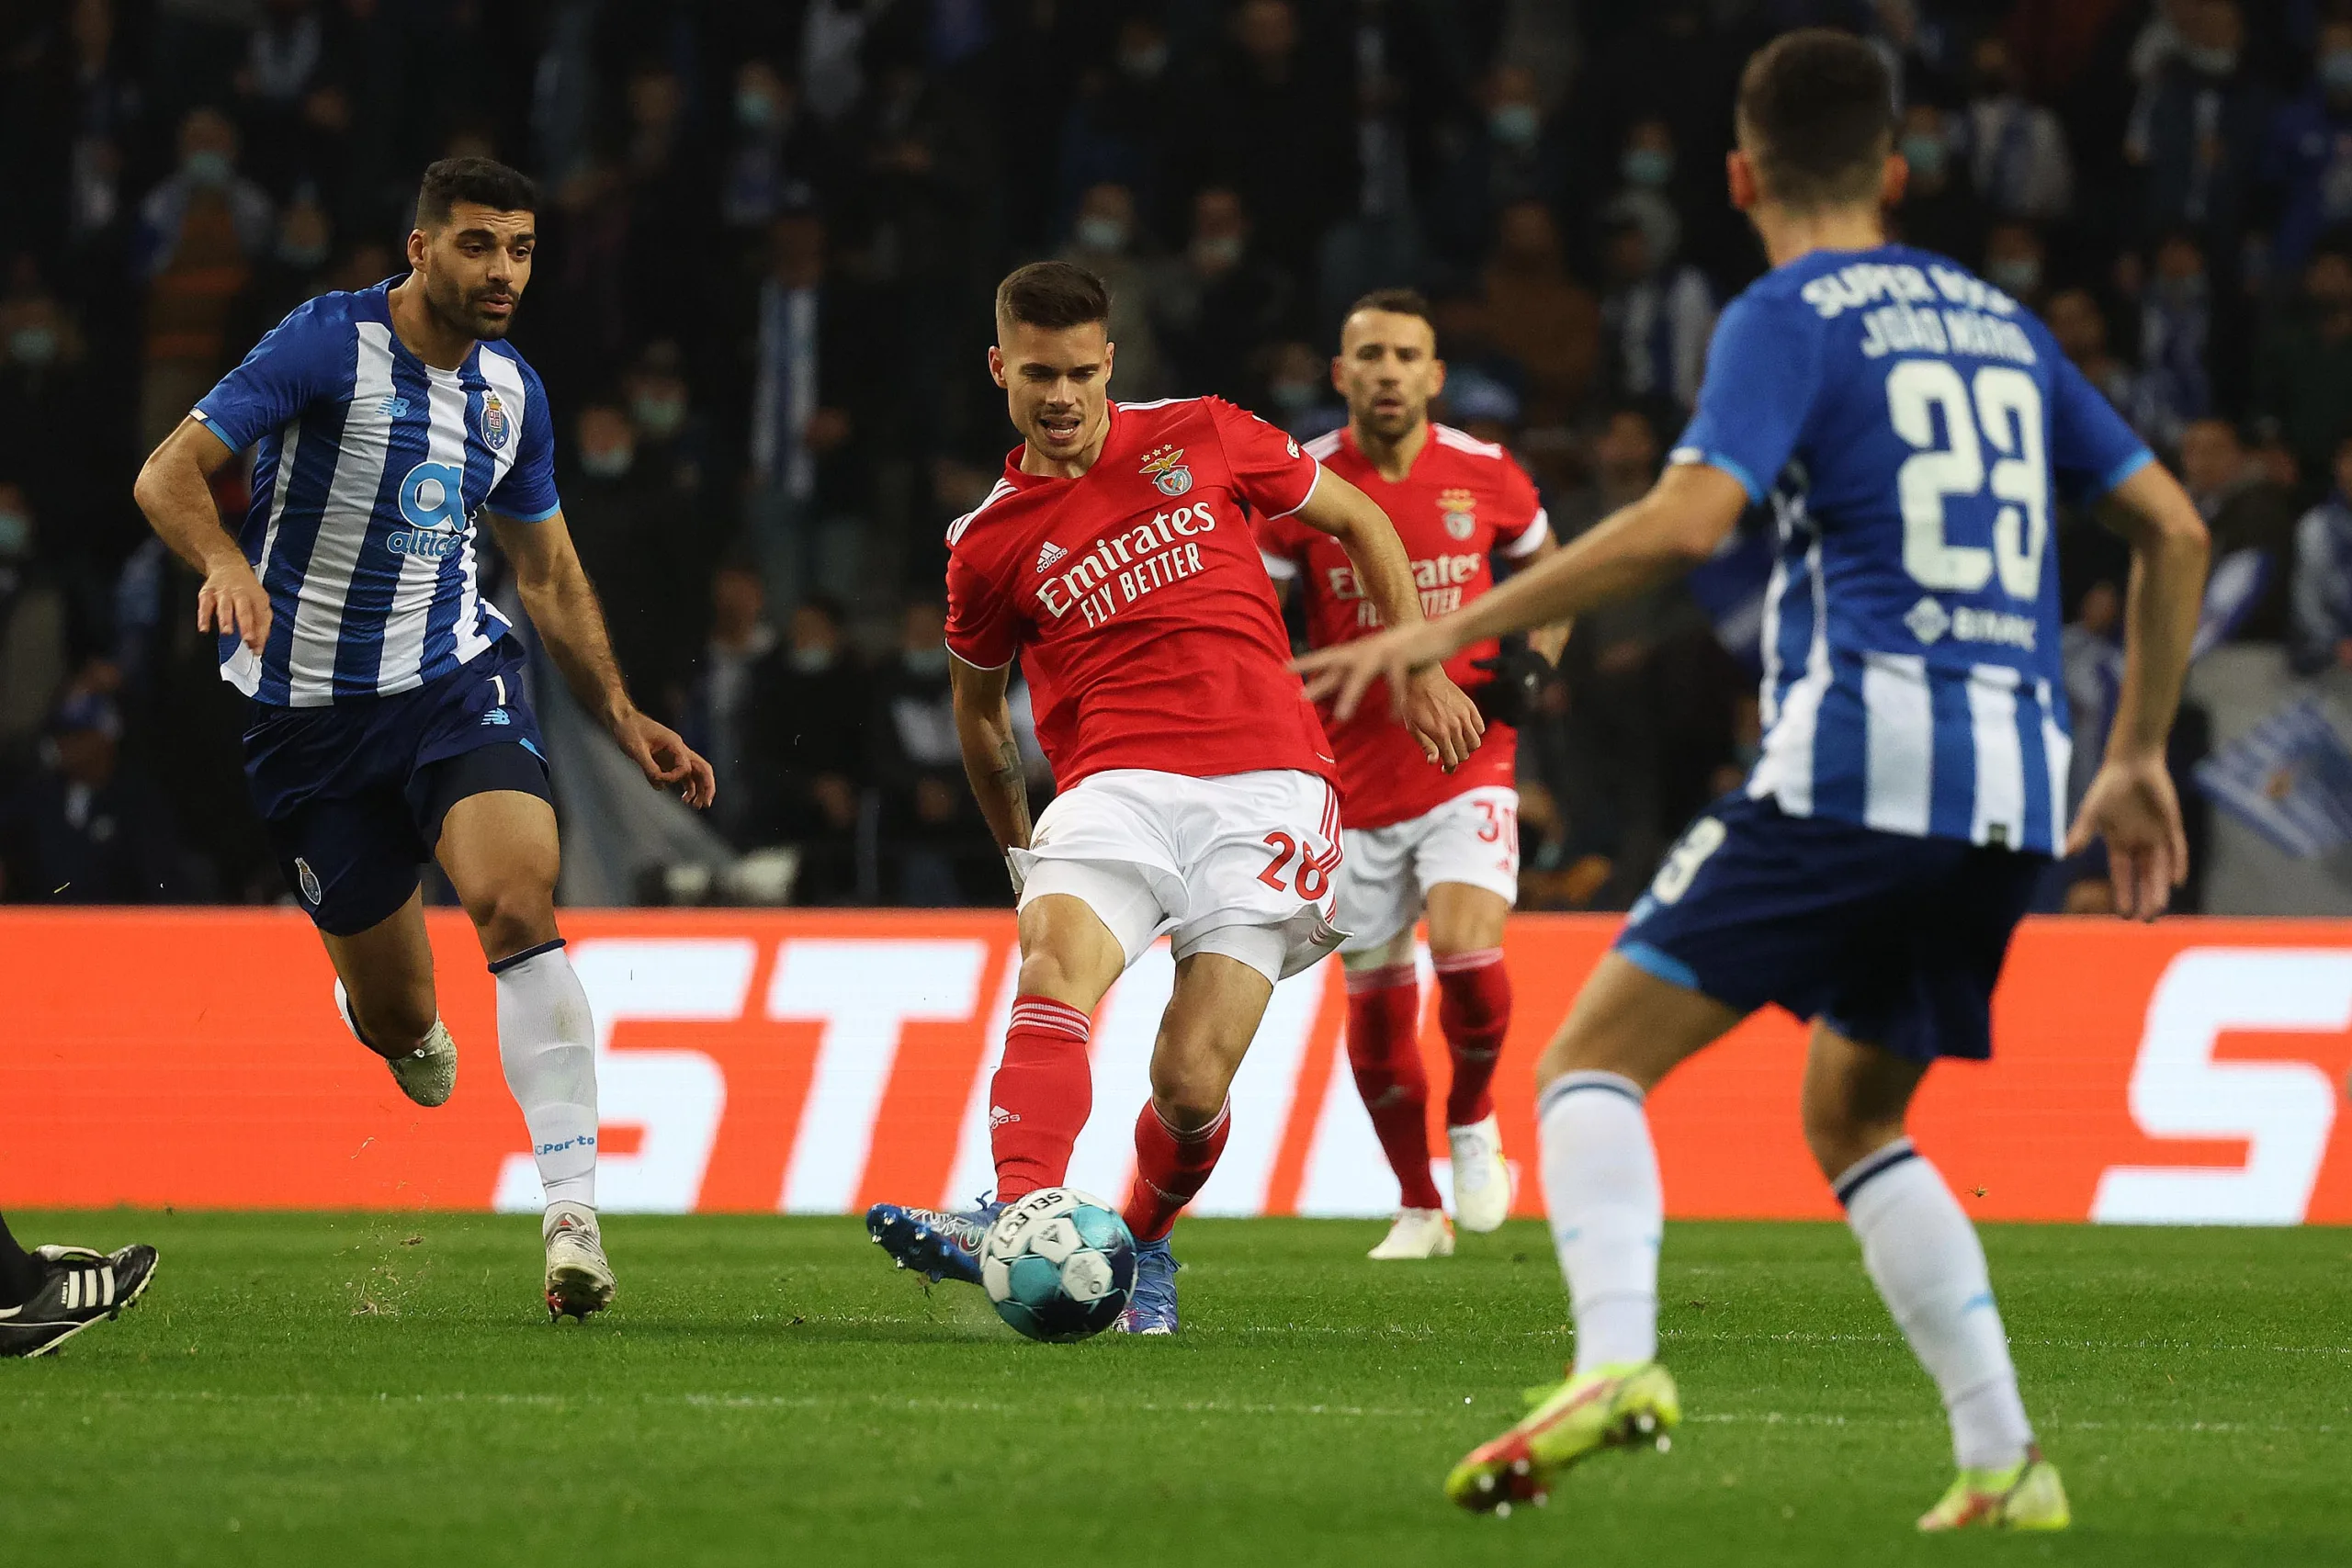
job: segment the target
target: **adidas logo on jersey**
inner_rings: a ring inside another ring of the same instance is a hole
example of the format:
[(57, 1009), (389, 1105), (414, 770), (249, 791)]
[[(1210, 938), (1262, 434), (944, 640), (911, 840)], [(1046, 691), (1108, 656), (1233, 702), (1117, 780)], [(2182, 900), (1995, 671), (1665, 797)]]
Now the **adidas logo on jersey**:
[(1037, 557), (1035, 570), (1042, 574), (1068, 555), (1067, 549), (1048, 540), (1042, 546)]
[(1019, 1115), (1010, 1111), (1000, 1106), (991, 1105), (989, 1111), (989, 1124), (992, 1129), (1018, 1122), (1022, 1120)]

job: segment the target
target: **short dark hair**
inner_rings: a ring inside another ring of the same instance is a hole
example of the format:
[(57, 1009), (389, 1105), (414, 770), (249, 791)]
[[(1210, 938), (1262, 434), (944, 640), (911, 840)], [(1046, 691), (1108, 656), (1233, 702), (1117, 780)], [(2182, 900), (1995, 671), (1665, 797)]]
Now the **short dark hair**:
[(1741, 76), (1736, 109), (1741, 141), (1752, 159), (1768, 198), (1799, 209), (1872, 200), (1893, 133), (1893, 85), (1878, 53), (1850, 33), (1817, 27), (1792, 31), (1773, 39), (1750, 59)]
[(1064, 261), (1047, 261), (1023, 265), (1003, 278), (995, 296), (995, 315), (1000, 325), (1016, 323), (1053, 331), (1107, 321), (1112, 305), (1108, 289), (1100, 276), (1083, 267)]
[(462, 157), (439, 160), (428, 166), (424, 175), (417, 200), (415, 226), (430, 232), (447, 224), (455, 205), (465, 201), (500, 211), (536, 211), (540, 197), (536, 183), (515, 169), (489, 158)]
[(1356, 299), (1349, 308), (1343, 319), (1366, 310), (1411, 316), (1434, 324), (1430, 303), (1419, 290), (1402, 287), (1375, 288)]

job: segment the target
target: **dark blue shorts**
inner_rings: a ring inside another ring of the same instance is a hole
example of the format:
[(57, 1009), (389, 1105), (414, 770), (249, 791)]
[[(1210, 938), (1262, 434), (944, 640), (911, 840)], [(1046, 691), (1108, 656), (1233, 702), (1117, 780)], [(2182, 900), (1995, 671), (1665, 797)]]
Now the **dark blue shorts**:
[(491, 791), (516, 790), (551, 800), (541, 735), (526, 694), (522, 651), (512, 639), (502, 639), (488, 654), (415, 691), (324, 707), (289, 708), (254, 705), (244, 739), (245, 770), (252, 796), (286, 880), (321, 930), (334, 935), (356, 935), (397, 911), (418, 886), (419, 868), (433, 855), (447, 812), (458, 799)]
[(1747, 1012), (1774, 1002), (1803, 1020), (1818, 1019), (1848, 1037), (1917, 1061), (1990, 1055), (1989, 1003), (2012, 933), (2030, 902), (2047, 857), (1954, 840), (1896, 835), (1834, 820), (1787, 816), (1773, 801), (1727, 795), (1693, 819), (1617, 939), (1616, 951), (1649, 973)]

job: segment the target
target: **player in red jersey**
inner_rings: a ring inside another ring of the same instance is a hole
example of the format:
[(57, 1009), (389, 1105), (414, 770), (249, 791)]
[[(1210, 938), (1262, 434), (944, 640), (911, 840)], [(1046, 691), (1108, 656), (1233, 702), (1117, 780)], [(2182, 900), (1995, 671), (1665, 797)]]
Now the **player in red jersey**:
[[(1511, 1194), (1489, 1088), (1510, 1015), (1511, 992), (1501, 947), (1506, 918), (1517, 897), (1515, 731), (1496, 721), (1473, 757), (1451, 773), (1425, 766), (1414, 738), (1371, 702), (1350, 721), (1329, 727), (1343, 784), (1343, 860), (1337, 899), (1349, 993), (1348, 1047), (1355, 1080), (1399, 1183), (1401, 1213), (1371, 1258), (1385, 1260), (1450, 1256), (1454, 1239), (1431, 1174), (1414, 928), (1424, 910), (1453, 1073), (1445, 1105), (1456, 1221), (1470, 1232), (1494, 1231), (1507, 1216)], [(1392, 519), (1409, 556), (1424, 614), (1448, 615), (1491, 586), (1490, 555), (1529, 564), (1556, 548), (1533, 484), (1504, 448), (1430, 421), (1428, 408), (1445, 382), (1427, 303), (1409, 290), (1381, 290), (1356, 303), (1345, 321), (1332, 378), (1351, 411), (1348, 426), (1306, 446), (1328, 469), (1363, 489)], [(1310, 642), (1326, 648), (1378, 630), (1385, 620), (1333, 541), (1286, 518), (1266, 518), (1258, 530), (1269, 573), (1304, 596)], [(1493, 639), (1461, 650), (1444, 668), (1462, 685), (1491, 689), (1500, 649)], [(1565, 627), (1531, 637), (1537, 658), (1556, 662)]]
[[(1176, 981), (1151, 1059), (1152, 1095), (1136, 1122), (1136, 1167), (1125, 1216), (1139, 1245), (1138, 1270), (1123, 1332), (1172, 1334), (1177, 1319), (1170, 1231), (1177, 1213), (1208, 1179), (1227, 1138), (1227, 1091), (1277, 980), (1314, 963), (1339, 943), (1331, 880), (1340, 859), (1335, 761), (1289, 661), (1279, 608), (1252, 538), (1253, 520), (1283, 516), (1332, 536), (1390, 624), (1422, 619), (1408, 556), (1380, 508), (1271, 426), (1213, 397), (1122, 406), (1109, 401), (1108, 297), (1098, 278), (1073, 265), (1044, 262), (1015, 271), (999, 288), (990, 369), (1023, 438), (988, 500), (949, 529), (948, 640), (959, 739), (974, 792), (1011, 866), (1020, 911), (1021, 979), (989, 1109), (998, 1185), (995, 1201), (963, 1214), (881, 1203), (868, 1213), (869, 1232), (904, 1268), (978, 1282), (978, 1243), (1003, 1203), (1059, 1182), (1091, 1108), (1090, 1015), (1121, 973), (1162, 932), (1172, 934)], [(1427, 762), (1453, 768), (1474, 753), (1483, 724), (1473, 704), (1442, 671), (1430, 671), (1406, 694), (1405, 720)], [(1038, 735), (1060, 789), (1033, 829), (1005, 692), (1016, 653), (1032, 689)]]

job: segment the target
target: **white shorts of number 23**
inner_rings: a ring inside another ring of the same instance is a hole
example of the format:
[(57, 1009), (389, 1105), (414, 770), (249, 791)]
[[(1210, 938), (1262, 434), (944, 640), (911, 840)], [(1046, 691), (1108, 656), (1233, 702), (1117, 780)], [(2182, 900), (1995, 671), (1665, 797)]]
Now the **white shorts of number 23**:
[(1324, 779), (1302, 771), (1271, 770), (1199, 778), (1151, 770), (1122, 769), (1091, 774), (1052, 801), (1036, 822), (1030, 849), (1011, 852), (1022, 880), (1021, 908), (1046, 896), (1068, 895), (1084, 901), (1119, 941), (1129, 965), (1163, 932), (1171, 934), (1175, 958), (1216, 952), (1245, 964), (1274, 982), (1308, 967), (1339, 946), (1334, 886), (1341, 854), (1337, 794)]
[(1508, 785), (1485, 785), (1464, 791), (1417, 817), (1378, 828), (1343, 830), (1345, 863), (1340, 880), (1336, 921), (1349, 932), (1341, 950), (1348, 954), (1375, 951), (1412, 930), (1423, 909), (1429, 890), (1440, 883), (1460, 883), (1489, 890), (1514, 906), (1516, 902), (1520, 860), (1516, 823), (1518, 794)]

